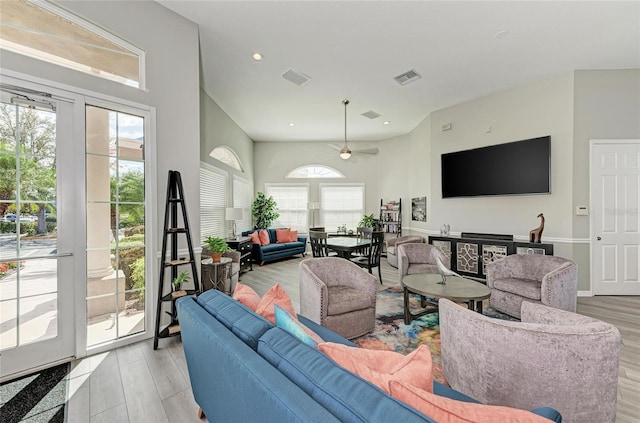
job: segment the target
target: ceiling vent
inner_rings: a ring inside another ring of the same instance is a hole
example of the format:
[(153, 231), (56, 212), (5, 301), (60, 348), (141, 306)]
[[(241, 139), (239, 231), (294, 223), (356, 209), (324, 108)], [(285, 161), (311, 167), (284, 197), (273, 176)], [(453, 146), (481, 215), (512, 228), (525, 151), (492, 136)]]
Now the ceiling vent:
[(371, 110), (361, 114), (361, 115), (370, 119), (375, 119), (379, 117), (381, 115)]
[(413, 69), (411, 70), (406, 72), (393, 78), (393, 79), (401, 85), (405, 85), (407, 84), (415, 81), (422, 78), (423, 77), (419, 74)]
[(312, 78), (292, 68), (291, 68), (282, 74), (283, 78), (297, 85), (301, 86), (306, 83)]

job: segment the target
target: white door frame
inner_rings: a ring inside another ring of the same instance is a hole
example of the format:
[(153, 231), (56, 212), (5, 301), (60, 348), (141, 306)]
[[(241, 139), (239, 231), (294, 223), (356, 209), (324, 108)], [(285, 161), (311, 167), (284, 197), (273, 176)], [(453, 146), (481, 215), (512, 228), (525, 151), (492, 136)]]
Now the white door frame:
[[(590, 217), (590, 290), (593, 295), (607, 295), (602, 293), (600, 286), (594, 272), (595, 262), (594, 258), (596, 248), (598, 248), (598, 238), (600, 234), (596, 233), (595, 228), (595, 215), (593, 185), (593, 156), (595, 145), (628, 144), (636, 144), (640, 145), (640, 139), (590, 139), (589, 156), (589, 201), (591, 212), (589, 213)], [(629, 295), (636, 295), (640, 294), (640, 287), (638, 294), (632, 293)]]

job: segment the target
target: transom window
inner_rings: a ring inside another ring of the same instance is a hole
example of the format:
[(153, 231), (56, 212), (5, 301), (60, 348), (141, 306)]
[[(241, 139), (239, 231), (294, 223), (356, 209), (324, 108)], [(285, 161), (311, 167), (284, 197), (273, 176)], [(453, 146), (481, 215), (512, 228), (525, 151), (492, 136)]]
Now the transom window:
[(51, 3), (43, 1), (11, 0), (2, 2), (2, 13), (0, 21), (0, 48), (121, 83), (138, 88), (144, 89), (144, 52), (140, 49), (97, 26)]
[(239, 159), (235, 152), (230, 148), (226, 146), (221, 146), (213, 149), (209, 155), (213, 158), (241, 172), (244, 172), (243, 168)]
[(343, 178), (346, 177), (340, 172), (335, 169), (326, 166), (320, 165), (304, 165), (306, 166), (299, 167), (291, 171), (285, 178)]

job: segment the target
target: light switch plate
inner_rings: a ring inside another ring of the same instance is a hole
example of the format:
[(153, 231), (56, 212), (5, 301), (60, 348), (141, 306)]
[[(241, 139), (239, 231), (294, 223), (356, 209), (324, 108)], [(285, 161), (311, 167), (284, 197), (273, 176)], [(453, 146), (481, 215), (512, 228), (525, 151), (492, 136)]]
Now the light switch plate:
[(576, 215), (581, 216), (585, 216), (589, 215), (588, 207), (586, 206), (580, 206), (576, 207)]

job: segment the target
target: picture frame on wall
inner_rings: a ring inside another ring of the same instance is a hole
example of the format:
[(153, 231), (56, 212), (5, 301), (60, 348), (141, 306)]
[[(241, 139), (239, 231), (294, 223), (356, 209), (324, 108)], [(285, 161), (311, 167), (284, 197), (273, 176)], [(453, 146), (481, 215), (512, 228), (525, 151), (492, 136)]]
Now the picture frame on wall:
[(412, 211), (411, 215), (412, 217), (412, 221), (416, 221), (425, 222), (427, 221), (427, 209), (426, 196), (422, 197), (418, 197), (412, 198)]

